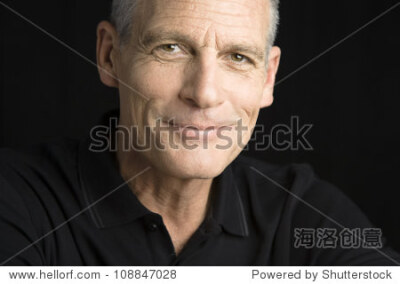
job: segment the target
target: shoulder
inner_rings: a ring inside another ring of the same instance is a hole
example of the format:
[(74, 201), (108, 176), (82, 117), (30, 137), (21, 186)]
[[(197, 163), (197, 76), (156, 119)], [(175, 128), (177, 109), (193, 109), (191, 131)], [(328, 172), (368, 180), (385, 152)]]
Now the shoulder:
[(269, 187), (266, 185), (273, 185), (282, 189), (283, 188), (301, 194), (307, 189), (311, 189), (313, 185), (317, 184), (321, 181), (316, 174), (313, 168), (308, 163), (293, 163), (281, 165), (271, 163), (251, 157), (240, 155), (232, 164), (232, 169), (236, 178), (248, 180), (247, 181), (251, 183), (250, 185), (260, 190), (264, 190)]
[(244, 156), (239, 156), (232, 165), (233, 175), (240, 188), (245, 189), (248, 195), (252, 197), (252, 205), (261, 208), (272, 207), (279, 211), (283, 210), (291, 216), (309, 214), (314, 217), (316, 212), (321, 211), (335, 215), (342, 215), (351, 212), (359, 212), (358, 208), (347, 196), (343, 191), (331, 183), (319, 177), (316, 173), (312, 166), (306, 163), (295, 163), (280, 165), (270, 163), (253, 158)]
[(4, 148), (0, 150), (0, 226), (2, 233), (0, 237), (0, 242), (8, 245), (0, 247), (0, 260), (8, 259), (8, 265), (40, 265), (46, 262), (45, 248), (54, 243), (52, 238), (46, 238), (43, 242), (39, 242), (34, 248), (15, 254), (23, 248), (30, 247), (30, 244), (53, 229), (54, 225), (61, 223), (63, 219), (62, 205), (58, 206), (57, 202), (64, 200), (71, 201), (72, 199), (63, 199), (66, 195), (65, 181), (71, 182), (72, 178), (66, 177), (75, 163), (77, 142), (69, 139), (63, 139), (48, 143), (44, 143), (31, 146), (16, 148)]
[(0, 175), (6, 177), (13, 172), (29, 172), (34, 171), (38, 172), (52, 168), (57, 165), (62, 166), (62, 165), (69, 166), (74, 165), (76, 162), (77, 151), (79, 143), (79, 140), (64, 138), (47, 143), (43, 143), (27, 146), (15, 148), (0, 148)]
[(76, 166), (77, 164), (77, 151), (79, 143), (78, 140), (68, 139), (61, 139), (48, 143), (43, 143), (30, 146), (15, 148), (6, 148), (0, 149), (0, 177), (2, 185), (0, 198), (7, 198), (12, 195), (17, 195), (21, 197), (28, 207), (34, 203), (40, 203), (44, 200), (66, 191), (67, 185), (71, 185), (76, 184), (77, 178)]

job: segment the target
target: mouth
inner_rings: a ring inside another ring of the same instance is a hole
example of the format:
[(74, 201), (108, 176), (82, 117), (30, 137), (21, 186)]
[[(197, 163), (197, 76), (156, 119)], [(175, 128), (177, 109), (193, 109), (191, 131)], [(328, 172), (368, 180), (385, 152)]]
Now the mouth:
[(207, 139), (212, 140), (218, 137), (218, 133), (224, 130), (226, 131), (231, 130), (235, 123), (195, 123), (178, 121), (170, 120), (162, 120), (169, 128), (178, 133), (183, 138), (189, 138), (195, 140), (202, 140)]
[(205, 132), (209, 131), (213, 131), (224, 128), (232, 127), (235, 123), (206, 123), (200, 124), (196, 123), (184, 122), (177, 122), (173, 120), (164, 121), (164, 123), (166, 123), (171, 127), (177, 128), (188, 129), (197, 131), (201, 131)]

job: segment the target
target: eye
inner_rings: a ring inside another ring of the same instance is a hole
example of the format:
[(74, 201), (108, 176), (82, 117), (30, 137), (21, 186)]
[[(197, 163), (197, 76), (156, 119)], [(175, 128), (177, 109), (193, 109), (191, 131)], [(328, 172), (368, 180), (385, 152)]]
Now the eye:
[(236, 53), (230, 55), (231, 59), (231, 60), (235, 62), (236, 63), (241, 63), (247, 61), (249, 61), (247, 57), (243, 55)]
[(155, 59), (163, 61), (174, 62), (182, 62), (182, 60), (188, 59), (190, 55), (187, 51), (187, 50), (185, 46), (178, 43), (164, 43), (166, 44), (161, 44), (155, 47), (151, 52)]
[(161, 45), (160, 48), (161, 50), (169, 53), (173, 53), (179, 50), (179, 46), (176, 44), (163, 44), (165, 45)]

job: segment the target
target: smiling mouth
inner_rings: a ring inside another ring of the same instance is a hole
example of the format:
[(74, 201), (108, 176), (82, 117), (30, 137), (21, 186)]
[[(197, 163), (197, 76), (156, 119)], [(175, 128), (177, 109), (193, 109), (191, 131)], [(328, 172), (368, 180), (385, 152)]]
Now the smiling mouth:
[(217, 138), (219, 132), (223, 130), (227, 130), (227, 131), (231, 130), (235, 123), (213, 123), (197, 124), (193, 123), (179, 122), (172, 120), (163, 120), (163, 123), (169, 127), (183, 138), (188, 138), (197, 140), (198, 139), (202, 140), (207, 139), (213, 140)]
[(215, 131), (219, 129), (223, 129), (232, 127), (234, 125), (233, 123), (225, 124), (202, 124), (184, 123), (176, 122), (172, 120), (170, 120), (167, 122), (165, 121), (169, 126), (178, 129), (185, 129), (194, 131), (203, 132)]

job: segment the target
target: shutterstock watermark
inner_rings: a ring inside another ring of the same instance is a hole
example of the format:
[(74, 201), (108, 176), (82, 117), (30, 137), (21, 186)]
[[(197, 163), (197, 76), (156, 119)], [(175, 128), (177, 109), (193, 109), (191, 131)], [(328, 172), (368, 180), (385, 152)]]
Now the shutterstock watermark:
[[(309, 141), (307, 137), (313, 126), (312, 124), (300, 124), (300, 118), (297, 116), (292, 116), (290, 120), (290, 124), (277, 124), (272, 127), (267, 133), (264, 125), (256, 125), (254, 129), (254, 135), (250, 141), (254, 141), (254, 146), (256, 151), (262, 151), (270, 149), (277, 151), (288, 151), (286, 150), (297, 151), (302, 150), (311, 151), (314, 149)], [(249, 144), (245, 147), (249, 148)]]
[[(108, 125), (99, 125), (92, 128), (90, 132), (91, 143), (88, 150), (95, 152), (111, 151), (115, 152), (119, 146), (122, 151), (147, 151), (156, 149), (161, 151), (169, 149), (184, 149), (189, 150), (214, 148), (220, 150), (226, 150), (236, 146), (242, 148), (244, 151), (249, 150), (250, 144), (257, 151), (264, 151), (270, 149), (278, 151), (285, 151), (289, 150), (296, 151), (302, 150), (309, 151), (314, 150), (307, 136), (310, 132), (313, 126), (312, 124), (301, 124), (299, 116), (292, 116), (288, 124), (283, 123), (274, 125), (272, 128), (268, 129), (263, 125), (256, 125), (251, 129), (243, 123), (241, 119), (236, 122), (235, 125), (223, 126), (213, 126), (200, 128), (194, 125), (186, 125), (182, 126), (175, 123), (174, 120), (164, 121), (158, 118), (153, 126), (146, 125), (141, 127), (134, 125), (129, 126), (119, 125), (117, 118), (111, 118)], [(116, 142), (118, 137), (118, 146)]]

